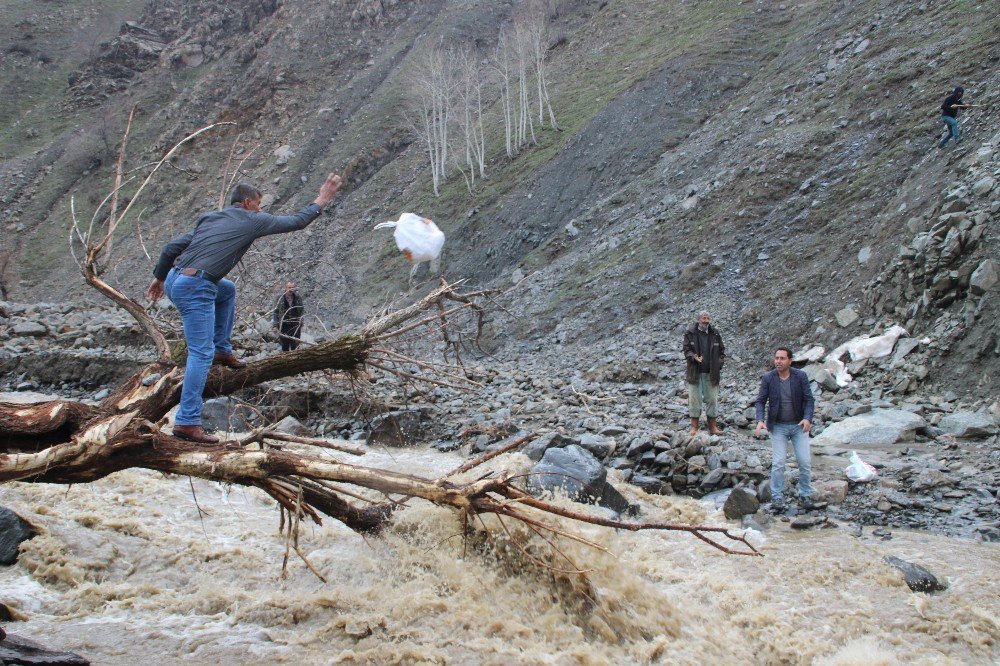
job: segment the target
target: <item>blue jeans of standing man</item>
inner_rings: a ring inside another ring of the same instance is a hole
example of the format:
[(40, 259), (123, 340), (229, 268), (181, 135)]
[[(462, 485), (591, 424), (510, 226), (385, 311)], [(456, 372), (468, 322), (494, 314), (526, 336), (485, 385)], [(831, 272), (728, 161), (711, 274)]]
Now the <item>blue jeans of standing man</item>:
[(183, 275), (175, 269), (171, 269), (164, 284), (164, 291), (177, 308), (182, 317), (184, 334), (187, 347), (187, 359), (180, 403), (175, 419), (176, 425), (201, 425), (202, 398), (207, 378), (215, 353), (232, 354), (232, 347), (230, 341), (234, 320), (236, 289), (234, 282), (222, 278), (217, 284), (200, 277)]
[(770, 431), (770, 438), (772, 446), (772, 464), (770, 484), (772, 502), (781, 502), (784, 482), (788, 442), (791, 441), (800, 472), (798, 487), (799, 496), (804, 499), (810, 497), (812, 493), (811, 482), (811, 458), (808, 434), (802, 431), (802, 426), (797, 423), (791, 424), (775, 423)]
[(946, 125), (948, 132), (944, 138), (939, 144), (939, 148), (943, 148), (952, 137), (958, 142), (961, 138), (961, 132), (958, 125), (957, 119), (949, 116), (942, 116), (942, 120)]

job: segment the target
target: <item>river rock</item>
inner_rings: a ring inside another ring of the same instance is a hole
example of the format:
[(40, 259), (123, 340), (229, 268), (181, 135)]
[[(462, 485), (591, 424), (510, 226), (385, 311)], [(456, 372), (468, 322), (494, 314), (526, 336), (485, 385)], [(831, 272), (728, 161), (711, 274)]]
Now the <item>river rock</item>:
[(8, 634), (0, 642), (0, 663), (25, 666), (89, 666), (90, 662), (78, 654), (67, 652), (59, 652), (46, 649), (37, 643), (13, 634)]
[(990, 414), (983, 412), (956, 412), (944, 416), (938, 424), (938, 427), (946, 432), (961, 438), (971, 438), (986, 437), (997, 433), (997, 426)]
[(817, 502), (827, 502), (831, 504), (837, 504), (841, 503), (845, 500), (849, 484), (846, 480), (825, 480), (823, 481), (814, 481), (812, 485), (813, 489), (813, 499)]
[(794, 529), (798, 529), (802, 530), (828, 524), (828, 517), (820, 515), (822, 516), (799, 516), (792, 519), (789, 526)]
[(571, 444), (579, 444), (578, 440), (573, 439), (559, 433), (550, 432), (542, 434), (524, 447), (523, 452), (527, 457), (533, 461), (537, 462), (541, 460), (547, 450), (551, 448), (561, 448)]
[(904, 410), (879, 408), (868, 413), (847, 418), (842, 421), (828, 425), (814, 441), (816, 445), (822, 445), (838, 447), (874, 448), (888, 446), (899, 441), (908, 441), (913, 439), (915, 431), (926, 426), (926, 421), (920, 416)]
[(615, 452), (616, 444), (613, 439), (586, 433), (579, 438), (579, 445), (593, 454), (600, 459), (605, 459)]
[(403, 447), (415, 444), (420, 434), (421, 414), (418, 410), (401, 410), (387, 413), (372, 420), (372, 427), (366, 443), (370, 446), (378, 446)]
[(35, 536), (35, 531), (32, 526), (15, 513), (4, 507), (0, 507), (0, 565), (8, 566), (15, 563), (19, 554), (19, 544)]
[(666, 495), (672, 493), (672, 488), (669, 483), (659, 478), (643, 475), (633, 475), (630, 481), (631, 484), (650, 494), (655, 494)]
[(574, 501), (585, 503), (595, 502), (618, 513), (626, 512), (629, 503), (607, 481), (607, 470), (592, 453), (578, 445), (572, 444), (562, 448), (551, 448), (546, 451), (541, 461), (532, 468), (527, 485), (534, 494), (559, 491), (563, 492)]
[(893, 556), (888, 556), (883, 558), (884, 561), (900, 570), (904, 576), (904, 580), (911, 590), (919, 592), (932, 592), (946, 589), (946, 585), (941, 584), (935, 576), (927, 570), (920, 566)]
[(40, 337), (44, 336), (48, 334), (48, 328), (43, 324), (33, 321), (26, 321), (14, 325), (12, 331), (15, 336)]
[(733, 520), (737, 520), (741, 518), (745, 515), (756, 513), (760, 506), (758, 499), (753, 491), (743, 487), (737, 487), (732, 489), (723, 506), (723, 511), (726, 518)]
[(206, 429), (227, 432), (245, 432), (250, 430), (260, 417), (248, 406), (240, 403), (230, 397), (221, 397), (205, 401), (202, 410), (201, 425)]
[(308, 428), (293, 416), (288, 415), (276, 424), (275, 429), (278, 432), (291, 435), (306, 436), (311, 434)]

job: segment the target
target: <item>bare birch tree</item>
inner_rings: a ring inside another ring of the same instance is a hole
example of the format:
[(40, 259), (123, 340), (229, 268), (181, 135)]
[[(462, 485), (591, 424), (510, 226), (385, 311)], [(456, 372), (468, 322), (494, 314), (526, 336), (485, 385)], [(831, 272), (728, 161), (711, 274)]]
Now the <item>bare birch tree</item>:
[(513, 59), (511, 40), (507, 29), (502, 28), (499, 35), (492, 61), (493, 68), (499, 78), (501, 108), (504, 122), (505, 136), (505, 145), (507, 157), (512, 159), (515, 155), (513, 93), (512, 89), (513, 69), (512, 63)]
[(422, 138), (426, 145), (431, 167), (433, 188), (436, 196), (440, 193), (440, 184), (447, 179), (449, 136), (448, 131), (452, 108), (452, 100), (454, 88), (450, 54), (446, 54), (442, 49), (436, 47), (429, 50), (419, 62), (419, 71), (413, 82), (412, 96), (415, 119), (414, 126), (415, 133)]
[(485, 84), (484, 75), (475, 54), (469, 48), (456, 53), (454, 60), (459, 84), (457, 97), (460, 108), (458, 115), (465, 147), (465, 164), (469, 171), (468, 177), (470, 188), (475, 181), (477, 168), (481, 178), (485, 173), (485, 136), (483, 122), (483, 88)]

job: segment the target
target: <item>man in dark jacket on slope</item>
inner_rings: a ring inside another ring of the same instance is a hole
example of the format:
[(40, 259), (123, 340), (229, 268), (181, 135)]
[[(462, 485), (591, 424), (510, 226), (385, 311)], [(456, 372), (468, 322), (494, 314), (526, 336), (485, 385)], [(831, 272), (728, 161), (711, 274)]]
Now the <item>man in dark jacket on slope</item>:
[(946, 126), (946, 134), (939, 144), (939, 148), (944, 148), (950, 139), (954, 138), (957, 142), (961, 140), (961, 131), (958, 125), (957, 117), (960, 109), (969, 108), (969, 105), (962, 104), (961, 101), (964, 95), (964, 88), (961, 86), (957, 86), (952, 93), (944, 101), (941, 106), (942, 116), (942, 120)]
[(154, 271), (154, 279), (147, 291), (147, 297), (156, 301), (166, 293), (181, 314), (187, 350), (187, 358), (181, 397), (172, 432), (176, 437), (200, 443), (217, 443), (219, 438), (206, 434), (201, 425), (202, 396), (211, 366), (217, 364), (239, 369), (247, 365), (234, 355), (230, 340), (234, 322), (236, 284), (223, 278), (240, 260), (253, 242), (260, 237), (303, 229), (320, 215), (323, 207), (332, 201), (341, 185), (340, 176), (330, 173), (324, 182), (315, 201), (291, 216), (275, 216), (261, 211), (262, 192), (253, 186), (240, 184), (233, 190), (230, 207), (203, 215), (196, 224), (194, 230), (170, 241), (162, 251)]
[(812, 509), (811, 494), (811, 458), (808, 435), (814, 414), (814, 400), (806, 373), (791, 367), (793, 353), (787, 348), (776, 349), (774, 360), (775, 368), (762, 377), (756, 404), (757, 427), (754, 434), (759, 437), (765, 429), (770, 434), (772, 449), (772, 464), (770, 486), (772, 501), (772, 511), (779, 512), (784, 510), (783, 490), (788, 442), (791, 441), (800, 473), (798, 487), (801, 508)]
[(282, 351), (293, 351), (298, 347), (302, 329), (302, 323), (305, 313), (305, 308), (302, 298), (298, 295), (294, 282), (286, 282), (286, 290), (278, 299), (273, 314), (273, 330), (278, 333)]
[(709, 313), (703, 311), (695, 324), (685, 332), (683, 340), (683, 352), (687, 363), (685, 376), (688, 387), (689, 415), (691, 419), (691, 435), (697, 434), (703, 405), (707, 417), (709, 432), (713, 434), (722, 434), (717, 425), (718, 399), (718, 388), (725, 357), (725, 348), (720, 335), (715, 328), (711, 326)]

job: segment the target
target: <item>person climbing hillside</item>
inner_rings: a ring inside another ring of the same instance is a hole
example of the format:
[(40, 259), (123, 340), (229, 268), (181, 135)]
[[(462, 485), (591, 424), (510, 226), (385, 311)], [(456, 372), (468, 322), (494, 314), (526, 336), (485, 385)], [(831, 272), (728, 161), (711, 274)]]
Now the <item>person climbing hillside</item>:
[(971, 105), (962, 104), (961, 101), (964, 95), (964, 88), (958, 85), (949, 96), (947, 96), (941, 106), (942, 114), (942, 120), (946, 126), (946, 133), (944, 137), (937, 146), (943, 149), (953, 137), (957, 142), (961, 140), (961, 132), (958, 124), (957, 117), (960, 109), (970, 108)]

